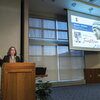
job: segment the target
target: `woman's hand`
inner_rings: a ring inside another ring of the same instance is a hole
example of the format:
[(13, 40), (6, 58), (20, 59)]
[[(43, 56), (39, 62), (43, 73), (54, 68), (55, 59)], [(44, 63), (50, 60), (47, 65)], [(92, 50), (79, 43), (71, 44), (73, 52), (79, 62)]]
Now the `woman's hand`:
[(2, 60), (2, 56), (0, 56), (0, 60)]

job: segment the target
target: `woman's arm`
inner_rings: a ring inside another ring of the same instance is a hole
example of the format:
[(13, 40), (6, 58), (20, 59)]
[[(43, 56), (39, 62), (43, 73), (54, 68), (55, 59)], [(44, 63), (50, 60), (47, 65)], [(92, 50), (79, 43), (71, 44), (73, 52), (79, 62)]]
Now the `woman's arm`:
[(3, 62), (3, 60), (1, 56), (0, 57), (0, 66), (2, 66)]
[(3, 61), (4, 62), (9, 62), (9, 57), (8, 56), (4, 56)]

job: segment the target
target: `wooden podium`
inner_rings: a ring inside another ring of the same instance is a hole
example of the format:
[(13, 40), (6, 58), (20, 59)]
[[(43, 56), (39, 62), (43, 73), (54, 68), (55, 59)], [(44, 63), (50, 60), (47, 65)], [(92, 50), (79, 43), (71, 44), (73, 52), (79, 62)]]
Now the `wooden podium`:
[(3, 100), (35, 100), (35, 63), (5, 63), (3, 64), (2, 73), (2, 94)]

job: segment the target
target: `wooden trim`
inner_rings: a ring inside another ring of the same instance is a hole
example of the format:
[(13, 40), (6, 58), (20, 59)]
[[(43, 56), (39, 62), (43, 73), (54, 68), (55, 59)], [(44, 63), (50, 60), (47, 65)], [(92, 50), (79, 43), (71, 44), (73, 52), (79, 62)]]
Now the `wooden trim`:
[(24, 61), (23, 57), (24, 59), (24, 0), (21, 0), (21, 38), (20, 49), (20, 53), (21, 61), (23, 62)]
[(21, 61), (23, 62), (24, 61), (28, 61), (28, 14), (29, 16), (28, 11), (28, 0), (21, 0), (21, 45), (20, 49), (21, 55)]

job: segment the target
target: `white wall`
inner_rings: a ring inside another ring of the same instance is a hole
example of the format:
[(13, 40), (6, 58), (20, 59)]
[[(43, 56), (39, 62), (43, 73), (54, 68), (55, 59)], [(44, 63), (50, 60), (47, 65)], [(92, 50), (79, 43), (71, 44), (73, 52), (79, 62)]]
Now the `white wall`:
[[(20, 7), (21, 9), (20, 4), (20, 0), (1, 0), (0, 3), (0, 54), (2, 57), (7, 54), (8, 48), (11, 46), (15, 46), (17, 50), (18, 56), (20, 53)], [(1, 79), (1, 67), (0, 69), (0, 81)], [(0, 87), (1, 85), (1, 80), (0, 82)]]
[(100, 68), (100, 52), (99, 51), (97, 52), (86, 52), (85, 55), (85, 67), (88, 68), (92, 68), (90, 67), (95, 68), (97, 68), (95, 67)]
[(19, 56), (20, 52), (20, 0), (1, 0), (0, 3), (0, 55), (2, 56), (6, 55), (7, 52), (9, 47), (11, 46), (15, 46), (17, 50)]

